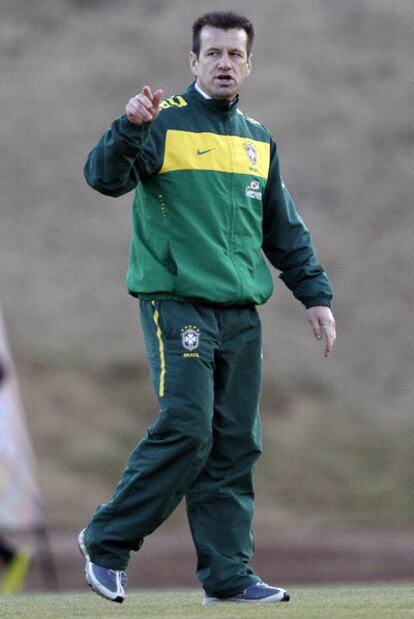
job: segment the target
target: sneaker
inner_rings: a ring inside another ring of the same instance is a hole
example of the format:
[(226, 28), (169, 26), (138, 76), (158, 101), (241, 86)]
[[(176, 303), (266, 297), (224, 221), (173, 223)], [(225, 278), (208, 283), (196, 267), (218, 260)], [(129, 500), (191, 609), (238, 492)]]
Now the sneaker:
[(122, 603), (126, 596), (126, 592), (127, 576), (125, 571), (121, 570), (115, 570), (98, 566), (91, 561), (87, 551), (84, 538), (85, 536), (85, 529), (83, 529), (78, 536), (78, 543), (81, 552), (86, 561), (85, 566), (85, 579), (94, 592), (107, 599), (115, 602)]
[(283, 602), (287, 602), (291, 599), (289, 593), (283, 589), (272, 587), (262, 582), (260, 582), (249, 586), (244, 590), (233, 596), (225, 598), (220, 598), (206, 595), (203, 602), (203, 605), (208, 605), (224, 603), (260, 603)]

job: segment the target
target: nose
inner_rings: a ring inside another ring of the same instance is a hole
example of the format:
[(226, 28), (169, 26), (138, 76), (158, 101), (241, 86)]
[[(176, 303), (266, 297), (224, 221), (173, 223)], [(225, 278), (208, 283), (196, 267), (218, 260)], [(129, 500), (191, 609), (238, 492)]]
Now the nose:
[(227, 70), (231, 69), (231, 65), (228, 53), (227, 52), (223, 52), (222, 56), (221, 56), (219, 61), (219, 65), (218, 65), (221, 70)]

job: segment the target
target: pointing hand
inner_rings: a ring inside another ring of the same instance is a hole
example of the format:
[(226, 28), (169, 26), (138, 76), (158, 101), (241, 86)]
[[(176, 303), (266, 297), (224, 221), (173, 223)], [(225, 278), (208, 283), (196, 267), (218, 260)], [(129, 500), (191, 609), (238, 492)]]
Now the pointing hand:
[(159, 113), (159, 104), (164, 94), (163, 90), (159, 89), (152, 93), (151, 88), (146, 84), (142, 89), (140, 93), (131, 98), (126, 107), (126, 113), (128, 120), (134, 124), (139, 125), (153, 121)]

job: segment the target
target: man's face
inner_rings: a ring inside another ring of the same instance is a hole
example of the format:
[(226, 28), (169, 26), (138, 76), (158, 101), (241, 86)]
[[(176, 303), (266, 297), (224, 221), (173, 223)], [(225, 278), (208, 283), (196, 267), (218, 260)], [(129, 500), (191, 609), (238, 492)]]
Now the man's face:
[(216, 99), (233, 99), (239, 91), (244, 81), (251, 71), (251, 55), (247, 56), (247, 32), (243, 29), (234, 29), (224, 30), (205, 25), (200, 32), (200, 52), (198, 57), (190, 51), (190, 67), (198, 85), (205, 93)]

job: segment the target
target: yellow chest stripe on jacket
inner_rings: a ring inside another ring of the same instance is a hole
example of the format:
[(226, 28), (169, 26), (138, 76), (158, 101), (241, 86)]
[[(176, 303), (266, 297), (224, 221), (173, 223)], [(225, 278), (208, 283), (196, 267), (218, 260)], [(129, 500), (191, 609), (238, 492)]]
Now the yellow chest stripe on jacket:
[(269, 143), (238, 136), (222, 135), (206, 132), (192, 132), (177, 130), (167, 130), (164, 159), (159, 174), (184, 170), (204, 170), (253, 175), (267, 179), (270, 160), (270, 147)]

